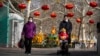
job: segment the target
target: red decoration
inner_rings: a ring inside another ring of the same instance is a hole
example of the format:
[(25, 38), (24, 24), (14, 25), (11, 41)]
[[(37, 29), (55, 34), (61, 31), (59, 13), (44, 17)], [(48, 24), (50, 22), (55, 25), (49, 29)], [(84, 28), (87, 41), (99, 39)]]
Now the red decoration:
[(67, 17), (73, 17), (74, 15), (74, 13), (72, 12), (68, 12)]
[(90, 19), (89, 22), (90, 24), (94, 24), (94, 20), (92, 19)]
[(50, 6), (49, 8), (49, 5), (44, 5), (40, 8), (43, 10), (49, 10)]
[(0, 3), (0, 7), (3, 7), (3, 3), (1, 1)]
[(77, 23), (81, 23), (81, 19), (79, 18), (77, 18), (76, 21)]
[(39, 11), (35, 11), (34, 14), (34, 16), (40, 16), (40, 12)]
[(97, 7), (97, 5), (98, 5), (96, 1), (92, 1), (91, 3), (90, 1), (90, 6), (93, 7)]
[(55, 12), (53, 12), (49, 15), (53, 18), (55, 18), (57, 16)]
[(25, 1), (29, 1), (31, 0), (27, 0)]
[(66, 9), (72, 9), (74, 7), (73, 3), (68, 3), (65, 5)]
[(17, 6), (21, 9), (25, 9), (26, 8), (26, 4), (22, 3)]
[(93, 12), (92, 11), (89, 11), (85, 14), (89, 16), (93, 15)]

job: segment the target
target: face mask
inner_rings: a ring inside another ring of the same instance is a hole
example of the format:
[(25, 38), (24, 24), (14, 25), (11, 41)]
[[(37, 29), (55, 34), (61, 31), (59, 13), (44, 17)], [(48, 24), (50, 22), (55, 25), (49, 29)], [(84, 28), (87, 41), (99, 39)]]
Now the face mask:
[(34, 22), (31, 20), (29, 20), (29, 22)]
[(67, 22), (68, 22), (68, 19), (64, 20)]

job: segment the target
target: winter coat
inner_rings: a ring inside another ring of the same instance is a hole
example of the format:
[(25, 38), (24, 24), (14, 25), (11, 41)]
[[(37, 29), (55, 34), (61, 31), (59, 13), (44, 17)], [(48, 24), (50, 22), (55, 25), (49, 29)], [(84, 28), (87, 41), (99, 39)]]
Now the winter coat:
[(100, 22), (97, 22), (96, 28), (97, 26), (97, 32), (100, 33)]
[(68, 19), (68, 21), (67, 23), (64, 19), (63, 21), (61, 21), (59, 28), (59, 33), (61, 29), (64, 28), (65, 28), (69, 35), (71, 33), (72, 29), (72, 24)]
[(29, 22), (29, 20), (24, 26), (22, 31), (22, 35), (23, 35), (27, 38), (33, 38), (33, 37), (36, 33), (36, 26), (33, 22)]
[(68, 44), (72, 43), (71, 42), (71, 34), (72, 28), (72, 24), (69, 19), (67, 23), (64, 19), (63, 22), (62, 20), (59, 26), (59, 34), (62, 28), (65, 28), (68, 33), (68, 37), (69, 35), (68, 40)]

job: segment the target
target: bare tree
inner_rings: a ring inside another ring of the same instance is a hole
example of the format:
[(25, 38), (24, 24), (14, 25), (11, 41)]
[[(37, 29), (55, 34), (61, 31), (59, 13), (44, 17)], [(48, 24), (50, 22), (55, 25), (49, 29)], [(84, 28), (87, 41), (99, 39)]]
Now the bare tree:
[[(83, 36), (83, 39), (86, 40), (86, 35), (85, 34), (87, 30), (86, 24), (87, 26), (87, 21), (91, 18), (92, 18), (96, 15), (94, 14), (93, 16), (89, 17), (86, 15), (87, 11), (90, 10), (94, 12), (97, 10), (100, 10), (100, 7), (98, 6), (94, 8), (90, 6), (90, 2), (93, 0), (1, 0), (5, 3), (3, 3), (5, 7), (6, 6), (5, 2), (6, 4), (8, 2), (10, 7), (9, 8), (11, 11), (20, 15), (25, 18), (25, 20), (24, 18), (25, 22), (27, 22), (27, 18), (31, 15), (32, 12), (36, 10), (40, 10), (42, 13), (41, 12), (42, 16), (40, 18), (42, 19), (35, 19), (40, 21), (43, 22), (44, 22), (46, 19), (48, 24), (48, 18), (50, 18), (49, 15), (52, 11), (55, 11), (56, 12), (58, 16), (57, 15), (58, 20), (57, 18), (56, 22), (54, 22), (57, 26), (58, 28), (57, 22), (60, 22), (62, 19), (59, 18), (64, 18), (62, 16), (71, 10), (67, 10), (65, 7), (65, 4), (69, 3), (73, 3), (74, 4), (74, 8), (70, 11), (76, 13), (73, 15), (76, 15), (72, 18), (75, 18), (80, 17), (82, 19), (82, 23), (80, 25), (78, 29), (79, 29), (78, 37), (79, 36), (80, 36), (81, 33)], [(50, 5), (50, 10), (49, 10), (46, 12), (45, 12), (41, 10), (41, 6), (43, 5), (46, 4)], [(19, 4), (22, 3), (26, 4), (27, 8), (22, 11), (18, 8), (18, 4)], [(73, 23), (74, 22), (76, 21), (73, 21), (77, 19), (71, 19)], [(94, 0), (92, 1), (97, 1), (98, 3), (98, 0)], [(51, 28), (48, 28), (48, 25), (47, 28), (49, 29)], [(82, 33), (79, 32), (81, 31)], [(82, 29), (82, 31), (80, 30)], [(49, 33), (49, 30), (48, 31)]]

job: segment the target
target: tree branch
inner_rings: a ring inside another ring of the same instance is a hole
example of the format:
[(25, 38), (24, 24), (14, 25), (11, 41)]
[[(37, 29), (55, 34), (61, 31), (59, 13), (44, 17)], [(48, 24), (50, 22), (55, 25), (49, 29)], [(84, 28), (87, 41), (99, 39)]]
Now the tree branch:
[(11, 10), (12, 10), (21, 15), (22, 16), (24, 15), (16, 9), (13, 5), (11, 1), (12, 0), (8, 0), (9, 4), (12, 8)]
[[(15, 13), (16, 13), (22, 16), (23, 18), (24, 16), (23, 15), (17, 12), (11, 8), (10, 7), (8, 9)], [(8, 7), (7, 5), (3, 3), (4, 6), (7, 7)]]
[(64, 12), (58, 11), (56, 12), (59, 13), (64, 14)]
[(35, 9), (32, 9), (30, 12), (30, 13), (36, 10), (40, 9), (40, 7), (39, 7)]
[(85, 0), (88, 5), (89, 3), (89, 1), (87, 0)]
[(33, 18), (36, 20), (43, 21), (51, 17), (46, 17), (44, 18), (39, 19), (37, 18)]
[(80, 13), (82, 12), (77, 8), (77, 5), (75, 5), (76, 10)]
[(100, 10), (100, 7), (97, 7), (95, 8)]
[(19, 13), (20, 13), (13, 5), (11, 1), (12, 0), (8, 0), (8, 1), (10, 5), (13, 9), (14, 10)]

